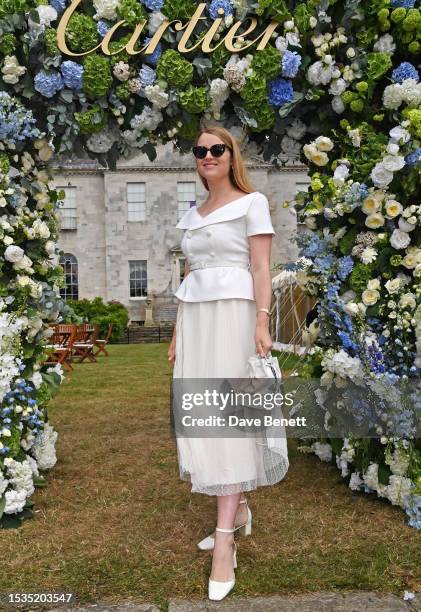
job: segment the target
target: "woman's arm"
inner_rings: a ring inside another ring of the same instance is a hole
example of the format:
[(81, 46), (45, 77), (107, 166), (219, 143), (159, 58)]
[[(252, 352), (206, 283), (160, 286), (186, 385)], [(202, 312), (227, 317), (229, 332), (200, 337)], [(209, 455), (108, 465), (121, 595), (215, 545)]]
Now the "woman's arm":
[[(172, 338), (169, 346), (168, 353), (168, 360), (172, 362), (174, 365), (175, 357), (176, 335), (176, 325), (174, 325)], [(185, 263), (185, 277), (189, 274), (190, 270), (187, 260)]]
[[(260, 234), (249, 236), (251, 272), (253, 277), (254, 292), (256, 304), (256, 312), (260, 308), (265, 308), (270, 309), (272, 297), (272, 283), (270, 271), (270, 257), (272, 242), (272, 234)], [(265, 311), (259, 311), (256, 316), (256, 330), (255, 334), (256, 352), (262, 356), (265, 356), (272, 346), (272, 341), (269, 330), (269, 316)]]

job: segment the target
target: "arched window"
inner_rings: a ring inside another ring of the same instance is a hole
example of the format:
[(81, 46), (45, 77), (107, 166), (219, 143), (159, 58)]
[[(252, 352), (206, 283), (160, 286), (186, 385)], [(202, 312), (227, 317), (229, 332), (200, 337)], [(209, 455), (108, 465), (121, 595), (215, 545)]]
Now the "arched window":
[(60, 288), (60, 295), (65, 299), (69, 298), (74, 299), (79, 299), (78, 288), (78, 264), (77, 259), (72, 253), (66, 253), (60, 257), (60, 264), (63, 268), (65, 273), (66, 285), (64, 288)]

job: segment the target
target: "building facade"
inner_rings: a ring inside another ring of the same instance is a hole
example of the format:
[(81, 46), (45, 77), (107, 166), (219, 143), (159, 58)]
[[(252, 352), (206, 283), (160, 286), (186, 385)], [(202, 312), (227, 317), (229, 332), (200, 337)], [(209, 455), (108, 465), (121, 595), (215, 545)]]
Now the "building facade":
[[(60, 209), (61, 229), (58, 245), (63, 253), (60, 260), (66, 271), (66, 288), (61, 291), (64, 296), (78, 299), (100, 297), (105, 301), (118, 300), (128, 308), (131, 322), (145, 322), (146, 308), (151, 308), (154, 322), (174, 321), (178, 302), (173, 295), (183, 278), (184, 270), (184, 256), (179, 247), (183, 232), (175, 227), (179, 219), (190, 206), (202, 204), (208, 195), (197, 174), (193, 157), (179, 155), (170, 144), (159, 148), (157, 158), (151, 163), (145, 154), (130, 160), (120, 160), (115, 170), (104, 169), (92, 160), (73, 160), (64, 164), (53, 163), (54, 186), (65, 191), (66, 197)], [(283, 206), (284, 201), (293, 198), (297, 189), (304, 189), (309, 182), (306, 168), (296, 163), (287, 164), (281, 171), (258, 159), (250, 158), (247, 163), (251, 179), (256, 189), (266, 194), (270, 203), (272, 220), (275, 230), (271, 258), (272, 265), (294, 260), (297, 254), (294, 239), (296, 228), (296, 214)]]

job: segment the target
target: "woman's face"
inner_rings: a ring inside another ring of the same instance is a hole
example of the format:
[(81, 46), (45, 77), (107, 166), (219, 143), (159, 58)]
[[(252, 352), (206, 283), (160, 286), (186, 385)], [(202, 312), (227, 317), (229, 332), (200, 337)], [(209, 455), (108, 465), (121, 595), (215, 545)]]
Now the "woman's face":
[[(203, 178), (212, 180), (221, 179), (227, 176), (230, 171), (231, 155), (228, 146), (222, 156), (218, 157), (213, 157), (210, 151), (208, 151), (205, 158), (201, 159), (196, 159), (196, 164), (198, 172)], [(218, 136), (204, 132), (200, 137), (197, 143), (198, 146), (204, 146), (208, 148), (215, 144), (219, 144), (223, 142)]]

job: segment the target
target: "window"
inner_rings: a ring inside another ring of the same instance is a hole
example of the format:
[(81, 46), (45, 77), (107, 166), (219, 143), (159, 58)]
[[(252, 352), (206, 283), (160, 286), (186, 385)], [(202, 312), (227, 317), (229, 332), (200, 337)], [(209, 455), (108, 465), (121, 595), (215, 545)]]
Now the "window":
[(179, 220), (183, 216), (186, 211), (192, 206), (196, 204), (196, 182), (177, 182), (177, 192), (178, 210)]
[(130, 293), (130, 297), (142, 297), (147, 296), (147, 260), (133, 260), (129, 262), (129, 273)]
[(57, 186), (55, 190), (63, 190), (65, 193), (65, 197), (58, 209), (61, 218), (60, 225), (61, 230), (77, 230), (77, 215), (76, 192), (76, 186)]
[(145, 221), (146, 217), (146, 186), (144, 182), (131, 182), (127, 184), (127, 218), (129, 222), (134, 221)]
[(60, 288), (60, 296), (65, 299), (69, 298), (77, 300), (79, 299), (78, 288), (78, 264), (77, 259), (72, 253), (66, 253), (60, 257), (59, 263), (63, 267), (65, 275), (66, 285), (64, 288)]

